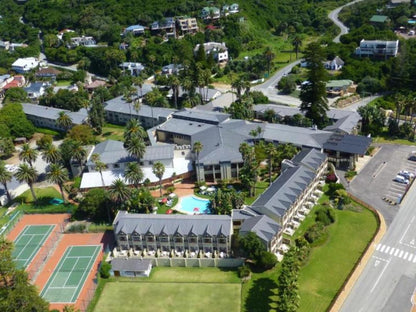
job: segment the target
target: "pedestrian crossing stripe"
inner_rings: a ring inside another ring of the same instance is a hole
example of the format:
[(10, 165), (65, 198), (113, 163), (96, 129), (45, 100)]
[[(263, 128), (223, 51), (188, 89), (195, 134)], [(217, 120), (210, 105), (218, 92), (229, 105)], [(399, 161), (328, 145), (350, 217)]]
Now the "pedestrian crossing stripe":
[(376, 251), (377, 251), (394, 256), (410, 262), (416, 263), (416, 254), (414, 254), (410, 252), (396, 248), (391, 247), (383, 244), (377, 244), (375, 247)]

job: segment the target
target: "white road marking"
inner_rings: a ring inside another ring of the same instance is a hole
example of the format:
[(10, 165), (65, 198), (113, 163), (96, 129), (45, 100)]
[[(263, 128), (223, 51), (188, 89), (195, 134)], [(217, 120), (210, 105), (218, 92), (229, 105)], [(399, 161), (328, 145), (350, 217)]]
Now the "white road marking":
[(395, 253), (394, 251), (394, 256), (398, 256), (396, 255), (398, 254), (400, 250), (398, 249), (396, 249)]
[(389, 261), (389, 260), (375, 256), (373, 256), (373, 258), (378, 260), (381, 261), (388, 263)]
[(386, 265), (384, 267), (376, 281), (373, 286), (371, 290), (369, 291), (372, 293), (379, 282), (379, 281), (384, 273), (384, 272), (389, 264), (390, 262), (389, 260)]
[(408, 261), (410, 262), (412, 259), (414, 255), (412, 254), (410, 254), (409, 257)]
[(378, 260), (376, 260), (374, 264), (375, 268), (376, 267), (379, 265), (380, 261)]
[(395, 249), (396, 248), (393, 248), (391, 249), (389, 254), (392, 255), (394, 253)]
[(380, 251), (383, 252), (386, 247), (386, 245), (382, 245), (382, 247)]
[(399, 242), (402, 243), (402, 241), (405, 236), (411, 225), (411, 223), (409, 223), (406, 229), (401, 238)]
[(402, 257), (404, 253), (404, 252), (402, 249), (398, 255), (399, 258), (403, 258)]
[(406, 252), (403, 257), (404, 260), (406, 260), (409, 254), (409, 252)]
[(388, 245), (385, 251), (387, 253), (388, 253), (390, 249), (390, 245), (389, 247)]
[(413, 262), (414, 263), (416, 263), (416, 257), (414, 257)]

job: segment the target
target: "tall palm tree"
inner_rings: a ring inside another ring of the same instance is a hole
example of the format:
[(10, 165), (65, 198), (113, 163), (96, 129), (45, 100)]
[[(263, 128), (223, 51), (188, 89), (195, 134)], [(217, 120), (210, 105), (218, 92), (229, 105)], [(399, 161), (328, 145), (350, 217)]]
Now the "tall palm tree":
[(62, 111), (59, 114), (59, 116), (56, 121), (56, 124), (60, 127), (64, 129), (66, 131), (68, 131), (69, 127), (70, 129), (72, 125), (72, 120), (68, 114)]
[(302, 45), (302, 41), (300, 37), (301, 36), (295, 35), (294, 38), (293, 38), (291, 43), (295, 50), (296, 55), (296, 59), (298, 59), (298, 55), (299, 49)]
[(274, 157), (277, 155), (277, 151), (275, 145), (272, 143), (268, 143), (270, 144), (267, 144), (265, 151), (267, 155), (268, 160), (269, 174), (269, 182), (270, 184), (272, 183), (272, 179), (273, 161)]
[(62, 166), (58, 164), (51, 164), (49, 170), (50, 171), (46, 174), (46, 178), (52, 183), (58, 184), (61, 194), (63, 200), (65, 203), (65, 198), (63, 188), (64, 183), (68, 181), (69, 179), (68, 174), (68, 170)]
[(81, 168), (80, 174), (83, 170), (82, 169), (83, 163), (87, 155), (86, 151), (82, 145), (79, 141), (74, 141), (72, 145), (72, 158), (76, 160), (80, 166)]
[(195, 152), (197, 160), (197, 171), (196, 169), (197, 175), (197, 182), (200, 182), (200, 178), (199, 163), (199, 155), (203, 147), (202, 143), (200, 141), (196, 141), (193, 146), (193, 151)]
[(265, 59), (266, 57), (268, 72), (268, 76), (270, 75), (270, 71), (271, 63), (273, 59), (275, 56), (271, 49), (268, 47), (264, 53)]
[(9, 202), (11, 202), (12, 199), (7, 186), (7, 183), (11, 181), (12, 179), (12, 173), (7, 170), (4, 162), (2, 161), (0, 161), (0, 183), (2, 183), (6, 192), (7, 197)]
[(142, 180), (143, 180), (144, 176), (143, 172), (139, 165), (138, 164), (133, 162), (134, 163), (129, 163), (125, 171), (125, 177), (129, 183), (133, 184), (137, 189), (139, 185)]
[(47, 144), (42, 152), (42, 159), (48, 163), (52, 163), (54, 164), (58, 162), (61, 158), (61, 156), (59, 150), (55, 145), (51, 144)]
[(174, 103), (176, 109), (178, 107), (177, 104), (179, 92), (180, 82), (179, 78), (175, 75), (170, 75), (168, 81), (169, 86), (172, 90), (172, 91), (174, 98)]
[(153, 164), (152, 171), (159, 180), (160, 196), (161, 198), (162, 194), (162, 178), (165, 171), (165, 167), (161, 162), (157, 162)]
[(30, 147), (29, 144), (23, 144), (22, 147), (22, 149), (19, 154), (19, 159), (29, 164), (31, 168), (32, 166), (33, 168), (33, 164), (36, 160), (38, 155), (38, 151)]
[(102, 186), (106, 186), (105, 185), (102, 172), (104, 170), (107, 168), (107, 165), (101, 161), (100, 156), (99, 154), (95, 153), (93, 155), (92, 153), (91, 159), (95, 166), (95, 170), (99, 171), (101, 177), (102, 185)]
[(131, 119), (127, 122), (124, 133), (124, 138), (125, 142), (129, 141), (129, 139), (135, 136), (137, 136), (143, 139), (145, 139), (147, 135), (146, 131), (144, 129), (141, 125), (140, 121), (136, 119)]
[(138, 86), (140, 90), (140, 96), (142, 99), (143, 95), (143, 89), (142, 91), (144, 81), (143, 77), (139, 75), (140, 76), (134, 77), (132, 77), (132, 80), (133, 84)]
[(142, 138), (136, 136), (132, 136), (129, 140), (125, 142), (125, 147), (129, 154), (132, 155), (137, 158), (137, 160), (141, 159), (144, 155), (146, 150), (146, 146)]
[(108, 191), (109, 191), (110, 198), (113, 200), (118, 207), (122, 205), (122, 203), (128, 200), (130, 194), (130, 190), (129, 189), (122, 179), (118, 179), (114, 180)]
[(25, 182), (29, 185), (34, 201), (37, 201), (37, 198), (33, 188), (33, 185), (36, 181), (38, 173), (37, 172), (34, 168), (24, 163), (20, 164), (15, 174), (15, 176), (19, 182)]

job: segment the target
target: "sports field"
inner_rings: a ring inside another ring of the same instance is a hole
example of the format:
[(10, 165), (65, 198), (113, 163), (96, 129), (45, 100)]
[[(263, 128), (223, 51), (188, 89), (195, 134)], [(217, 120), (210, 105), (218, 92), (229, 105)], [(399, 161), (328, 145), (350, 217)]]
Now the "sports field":
[(38, 252), (52, 231), (55, 225), (27, 225), (19, 235), (14, 242), (15, 247), (13, 253), (13, 258), (19, 268), (26, 268), (30, 263)]
[(187, 311), (210, 312), (215, 311), (238, 312), (240, 311), (241, 284), (237, 283), (165, 283), (143, 282), (111, 282), (106, 284), (94, 311), (98, 312), (137, 312), (135, 311), (148, 312), (154, 311), (163, 312), (183, 312)]
[(76, 302), (88, 275), (102, 246), (96, 245), (87, 245), (85, 246), (70, 246), (66, 249), (64, 254), (55, 269), (42, 291), (41, 296), (48, 301), (54, 303), (72, 303)]

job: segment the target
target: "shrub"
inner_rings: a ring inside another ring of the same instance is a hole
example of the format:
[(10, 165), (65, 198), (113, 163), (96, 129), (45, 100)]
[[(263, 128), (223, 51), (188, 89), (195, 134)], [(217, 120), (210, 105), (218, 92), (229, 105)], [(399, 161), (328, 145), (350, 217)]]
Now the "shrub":
[(343, 185), (339, 183), (329, 183), (328, 186), (328, 190), (326, 191), (326, 195), (327, 195), (332, 199), (334, 199), (336, 197), (336, 193), (338, 190), (345, 189)]
[(315, 212), (316, 216), (315, 220), (318, 222), (320, 222), (324, 225), (327, 226), (335, 222), (335, 215), (332, 209), (328, 207), (322, 207)]
[(86, 224), (82, 223), (77, 223), (72, 225), (68, 228), (67, 232), (72, 233), (82, 233), (86, 232), (87, 226), (86, 228)]
[(329, 173), (326, 177), (326, 183), (335, 183), (337, 181), (337, 177), (336, 177), (335, 173)]
[(238, 274), (240, 278), (244, 278), (250, 276), (251, 272), (249, 267), (246, 265), (244, 265), (238, 268)]
[(174, 193), (175, 189), (175, 187), (174, 186), (170, 186), (166, 189), (167, 191), (167, 193), (171, 194), (169, 193)]
[(272, 268), (276, 265), (277, 261), (277, 260), (276, 256), (272, 253), (270, 252), (264, 251), (262, 252), (261, 252), (260, 256), (257, 260), (257, 265), (267, 270)]
[(39, 139), (36, 142), (36, 144), (41, 150), (46, 148), (49, 144), (52, 144), (53, 140), (52, 136), (47, 134), (45, 135), (44, 135)]
[(324, 229), (324, 225), (323, 224), (318, 222), (307, 229), (304, 235), (304, 238), (311, 244), (316, 240), (322, 235)]
[(104, 260), (101, 264), (100, 271), (100, 277), (106, 279), (110, 277), (111, 264), (105, 261)]

